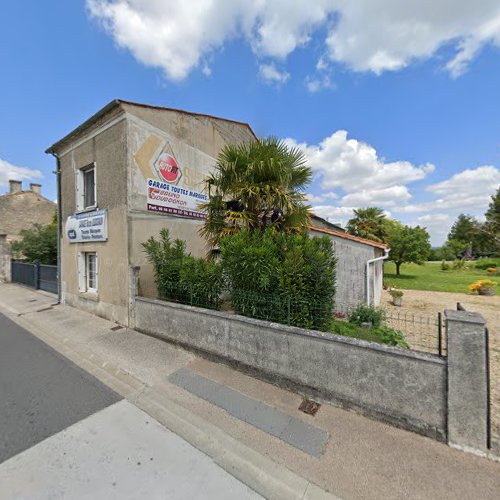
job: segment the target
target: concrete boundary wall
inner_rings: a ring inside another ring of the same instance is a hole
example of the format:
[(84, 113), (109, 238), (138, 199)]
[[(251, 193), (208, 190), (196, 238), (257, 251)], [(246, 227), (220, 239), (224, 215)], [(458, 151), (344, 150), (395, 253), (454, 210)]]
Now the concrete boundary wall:
[(267, 378), (278, 383), (289, 385), (341, 406), (352, 408), (368, 415), (440, 440), (445, 440), (447, 433), (447, 362), (437, 356), (330, 334), (277, 324), (231, 314), (151, 299), (137, 297), (135, 303), (135, 328), (140, 331), (202, 351), (261, 373)]

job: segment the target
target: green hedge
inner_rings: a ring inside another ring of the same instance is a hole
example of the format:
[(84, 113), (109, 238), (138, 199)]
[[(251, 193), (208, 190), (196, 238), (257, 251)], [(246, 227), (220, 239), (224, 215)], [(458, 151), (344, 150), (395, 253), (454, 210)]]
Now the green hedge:
[(327, 331), (330, 325), (333, 312), (333, 303), (335, 291), (335, 259), (331, 241), (328, 237), (320, 238), (316, 237), (310, 238), (307, 233), (293, 234), (279, 233), (269, 229), (262, 231), (245, 231), (225, 237), (221, 242), (221, 263), (227, 287), (230, 291), (234, 309), (239, 314), (302, 327)]

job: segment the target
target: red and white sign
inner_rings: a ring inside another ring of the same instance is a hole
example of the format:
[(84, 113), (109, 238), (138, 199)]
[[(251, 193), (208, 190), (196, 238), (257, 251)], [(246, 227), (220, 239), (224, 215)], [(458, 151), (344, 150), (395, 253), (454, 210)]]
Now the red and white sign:
[(176, 184), (182, 176), (181, 171), (178, 164), (171, 147), (168, 143), (167, 144), (155, 162), (154, 166), (159, 178), (167, 182), (172, 184)]
[(207, 195), (196, 191), (191, 190), (153, 179), (148, 179), (147, 184), (147, 207), (148, 211), (163, 213), (184, 217), (202, 219), (206, 218), (206, 214), (199, 209), (199, 204), (207, 202)]

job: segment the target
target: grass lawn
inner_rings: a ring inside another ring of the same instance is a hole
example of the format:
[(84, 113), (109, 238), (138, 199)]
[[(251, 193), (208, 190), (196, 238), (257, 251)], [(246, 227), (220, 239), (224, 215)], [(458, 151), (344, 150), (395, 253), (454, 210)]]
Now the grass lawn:
[(500, 276), (490, 276), (487, 271), (473, 268), (471, 263), (471, 269), (467, 269), (442, 271), (440, 262), (428, 262), (421, 266), (414, 264), (403, 264), (401, 267), (401, 276), (396, 275), (394, 262), (387, 262), (384, 267), (384, 281), (387, 285), (403, 289), (423, 290), (447, 292), (470, 293), (468, 289), (468, 285), (478, 280), (487, 279), (497, 282), (496, 293), (500, 296)]

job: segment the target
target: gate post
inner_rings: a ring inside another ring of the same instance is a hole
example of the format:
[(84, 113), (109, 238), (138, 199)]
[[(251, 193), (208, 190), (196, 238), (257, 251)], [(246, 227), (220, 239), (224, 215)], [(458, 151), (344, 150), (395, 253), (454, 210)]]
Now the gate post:
[(4, 234), (0, 234), (0, 282), (11, 282), (11, 256), (10, 245), (7, 241), (7, 236)]
[(488, 370), (487, 335), (484, 318), (477, 313), (463, 311), (445, 310), (447, 332), (448, 388), (448, 442), (450, 446), (470, 451), (483, 453), (487, 452), (489, 440), (489, 431)]
[(36, 290), (40, 289), (40, 265), (39, 261), (36, 261), (34, 265), (34, 280), (35, 288)]

